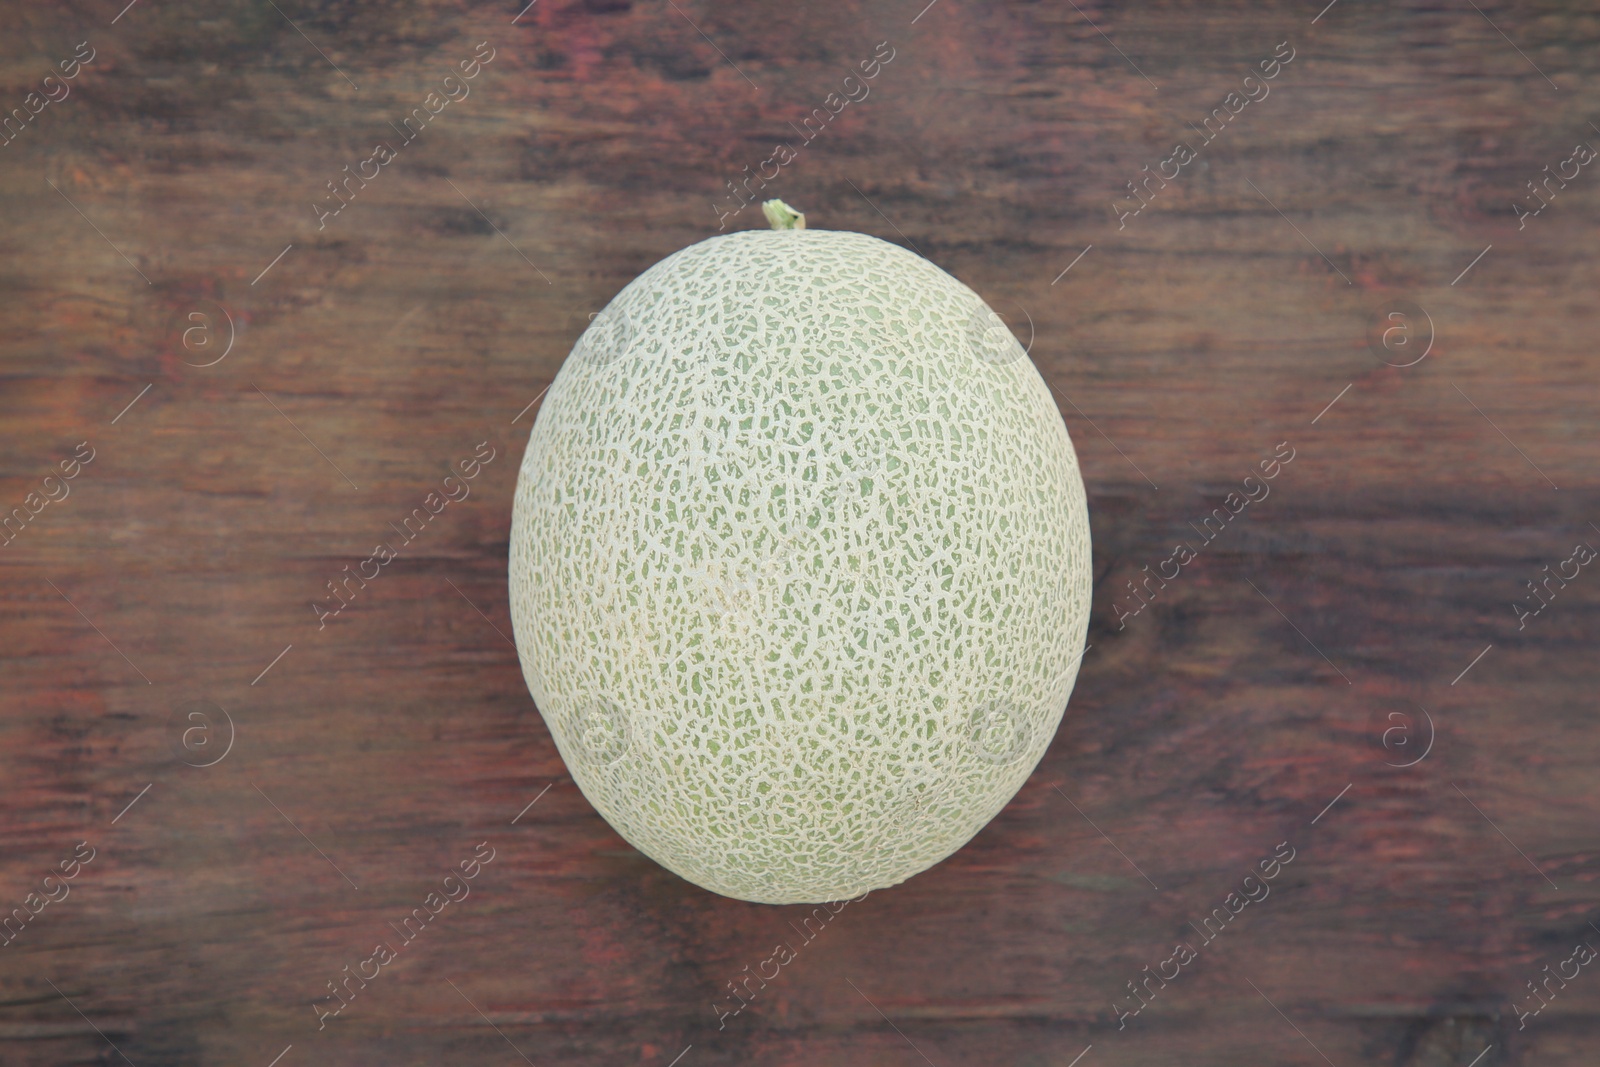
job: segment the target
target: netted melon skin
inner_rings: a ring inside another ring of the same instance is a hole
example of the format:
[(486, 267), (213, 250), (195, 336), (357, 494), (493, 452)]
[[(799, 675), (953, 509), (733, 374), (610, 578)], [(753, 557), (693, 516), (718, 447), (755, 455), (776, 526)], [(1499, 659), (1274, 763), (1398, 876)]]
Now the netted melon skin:
[(663, 259), (620, 292), (581, 337), (544, 398), (519, 471), (510, 543), (510, 604), (526, 682), (574, 779), (593, 806), (632, 845), (684, 879), (727, 897), (771, 903), (836, 901), (897, 884), (955, 852), (1008, 803), (1038, 763), (1059, 723), (1081, 660), (1091, 594), (1090, 538), (1083, 484), (1070, 438), (1048, 389), (1018, 343), (973, 291), (924, 259), (873, 237), (842, 231), (748, 231), (708, 239)]

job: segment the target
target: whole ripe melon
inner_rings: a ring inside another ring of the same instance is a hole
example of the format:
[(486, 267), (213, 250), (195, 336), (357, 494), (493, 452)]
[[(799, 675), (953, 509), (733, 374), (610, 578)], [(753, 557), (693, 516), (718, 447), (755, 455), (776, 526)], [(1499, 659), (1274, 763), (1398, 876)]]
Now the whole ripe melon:
[(593, 806), (632, 845), (681, 877), (721, 895), (767, 903), (832, 902), (896, 884), (951, 855), (997, 814), (1027, 779), (1055, 732), (1077, 675), (1091, 598), (1091, 560), (1085, 495), (1075, 453), (1051, 394), (1017, 340), (978, 295), (927, 260), (869, 235), (789, 228), (715, 236), (668, 256), (623, 289), (584, 332), (544, 398), (518, 474), (510, 547), (510, 599), (519, 654), (529, 688), (573, 777)]

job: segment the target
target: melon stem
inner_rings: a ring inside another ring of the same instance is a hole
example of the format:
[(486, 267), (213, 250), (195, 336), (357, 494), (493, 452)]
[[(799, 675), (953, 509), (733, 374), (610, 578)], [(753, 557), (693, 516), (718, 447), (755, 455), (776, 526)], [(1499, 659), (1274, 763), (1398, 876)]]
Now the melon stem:
[(777, 230), (803, 230), (805, 226), (805, 215), (785, 203), (780, 199), (774, 198), (763, 203), (762, 210), (772, 229)]

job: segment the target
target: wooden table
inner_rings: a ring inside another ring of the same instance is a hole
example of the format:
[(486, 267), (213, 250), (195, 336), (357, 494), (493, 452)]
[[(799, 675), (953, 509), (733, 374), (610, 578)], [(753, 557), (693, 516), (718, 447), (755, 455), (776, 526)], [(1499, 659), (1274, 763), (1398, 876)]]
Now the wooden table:
[[(1322, 4), (630, 3), (207, 4), (12, 4), (3, 35), (5, 107), (23, 109), (0, 159), (7, 279), (0, 505), (24, 510), (0, 552), (5, 713), (0, 722), (0, 907), (24, 909), (0, 955), (0, 1059), (7, 1064), (595, 1064), (1420, 1065), (1593, 1064), (1600, 982), (1572, 951), (1599, 934), (1594, 625), (1600, 580), (1584, 568), (1521, 626), (1512, 602), (1600, 534), (1595, 484), (1596, 176), (1572, 147), (1599, 144), (1600, 17), (1559, 4)], [(1098, 583), (1087, 658), (1060, 733), (1012, 805), (948, 862), (844, 909), (736, 1016), (728, 992), (810, 909), (735, 903), (688, 885), (625, 845), (574, 787), (527, 692), (509, 636), (505, 574), (511, 490), (535, 402), (593, 312), (653, 261), (717, 231), (719, 203), (783, 141), (797, 151), (765, 191), (807, 210), (810, 223), (903, 241), (978, 290), (1012, 323), (1060, 398), (1089, 486)], [(480, 443), (494, 455), (476, 482), (335, 618), (311, 607)], [(1295, 456), (1262, 499), (1204, 544), (1196, 528), (1280, 443)], [(411, 943), (394, 931), (482, 843), (494, 856)], [(1293, 850), (1265, 896), (1206, 941), (1202, 924), (1264, 859)], [(883, 41), (893, 56), (812, 142), (796, 130)], [(318, 1001), (387, 939), (403, 947), (333, 1018)], [(1198, 555), (1137, 614), (1127, 585), (1181, 542)], [(86, 40), (68, 95), (45, 79)]]

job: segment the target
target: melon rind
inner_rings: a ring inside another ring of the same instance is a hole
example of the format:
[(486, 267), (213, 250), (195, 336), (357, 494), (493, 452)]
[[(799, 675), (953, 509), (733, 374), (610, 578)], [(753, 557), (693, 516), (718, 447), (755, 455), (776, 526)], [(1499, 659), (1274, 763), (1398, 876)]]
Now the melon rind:
[(770, 903), (837, 901), (897, 884), (954, 853), (1004, 807), (1041, 759), (1061, 719), (1083, 651), (1091, 594), (1090, 541), (1084, 489), (1072, 443), (1049, 390), (1016, 340), (977, 294), (932, 263), (897, 246), (857, 233), (808, 229), (714, 236), (663, 259), (622, 290), (584, 332), (544, 398), (519, 471), (510, 543), (510, 603), (525, 680), (575, 781), (593, 806), (632, 845), (684, 879), (727, 897)]

